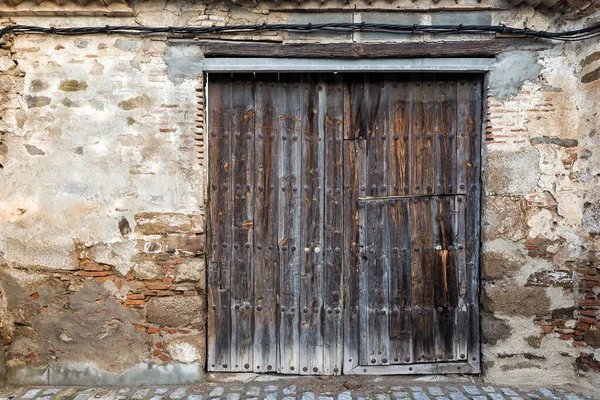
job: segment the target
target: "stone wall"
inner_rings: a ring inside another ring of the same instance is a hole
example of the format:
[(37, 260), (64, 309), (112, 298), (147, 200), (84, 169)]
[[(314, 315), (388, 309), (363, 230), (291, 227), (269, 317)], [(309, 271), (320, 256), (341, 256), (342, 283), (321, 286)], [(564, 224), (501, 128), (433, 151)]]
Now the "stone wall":
[[(199, 48), (178, 40), (103, 35), (79, 37), (20, 35), (2, 44), (0, 59), (0, 198), (0, 326), (11, 383), (105, 384), (110, 383), (181, 383), (201, 380), (205, 353), (205, 180), (202, 58)], [(598, 109), (599, 96), (600, 41), (560, 45), (544, 51), (515, 51), (501, 54), (487, 80), (482, 262), (482, 343), (484, 378), (495, 383), (562, 382), (599, 383), (594, 353), (600, 344), (597, 318), (600, 306), (600, 215)], [(265, 3), (240, 7), (226, 2), (194, 3), (179, 1), (132, 2), (134, 16), (112, 17), (43, 18), (27, 15), (5, 18), (0, 22), (64, 26), (144, 24), (158, 26), (293, 22), (306, 22), (307, 14)], [(425, 11), (396, 12), (392, 18), (426, 23), (433, 20), (501, 23), (538, 29), (565, 29), (589, 23), (585, 18), (566, 22), (552, 14), (527, 8), (509, 9), (500, 1), (472, 2), (473, 12), (439, 13)], [(386, 34), (270, 34), (237, 36), (227, 39), (296, 42), (441, 40), (432, 37), (396, 38)], [(324, 21), (390, 19), (388, 2), (374, 2), (370, 9), (335, 11), (313, 15)], [(302, 7), (318, 11), (319, 5), (308, 1)], [(448, 9), (451, 2), (428, 6)]]

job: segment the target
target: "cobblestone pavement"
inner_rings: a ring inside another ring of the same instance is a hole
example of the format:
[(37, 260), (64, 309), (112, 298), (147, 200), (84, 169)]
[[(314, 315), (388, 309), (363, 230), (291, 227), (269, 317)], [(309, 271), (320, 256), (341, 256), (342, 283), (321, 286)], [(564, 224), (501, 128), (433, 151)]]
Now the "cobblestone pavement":
[(463, 382), (458, 383), (440, 382), (427, 383), (414, 381), (402, 386), (373, 377), (366, 380), (336, 379), (325, 381), (301, 379), (266, 382), (232, 383), (206, 383), (193, 386), (85, 388), (65, 387), (40, 387), (0, 389), (0, 400), (96, 400), (100, 399), (113, 400), (241, 400), (389, 400), (511, 400), (542, 399), (547, 400), (583, 400), (600, 398), (592, 395), (579, 393), (575, 388), (514, 388), (501, 386), (488, 386), (483, 384)]

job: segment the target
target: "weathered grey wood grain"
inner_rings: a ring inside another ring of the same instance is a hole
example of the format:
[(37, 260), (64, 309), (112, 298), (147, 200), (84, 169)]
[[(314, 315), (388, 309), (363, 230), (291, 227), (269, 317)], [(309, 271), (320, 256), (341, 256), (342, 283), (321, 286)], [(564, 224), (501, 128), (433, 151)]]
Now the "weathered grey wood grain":
[(412, 277), (413, 305), (413, 332), (414, 362), (420, 362), (434, 361), (433, 291), (433, 276), (432, 272), (433, 248), (432, 215), (431, 198), (421, 197), (412, 199), (411, 210), (411, 240), (413, 247), (412, 265), (413, 273)]
[(302, 234), (301, 230), (302, 208), (302, 122), (307, 118), (306, 99), (305, 91), (301, 84), (301, 75), (282, 75), (279, 105), (280, 124), (279, 173), (279, 190), (278, 213), (279, 229), (278, 242), (280, 258), (280, 336), (279, 340), (280, 352), (280, 373), (298, 374), (300, 365), (299, 309), (300, 291), (300, 269), (302, 246)]
[(478, 368), (479, 364), (480, 341), (479, 328), (479, 265), (481, 205), (481, 157), (482, 123), (481, 119), (483, 114), (482, 105), (482, 84), (480, 76), (470, 76), (466, 82), (471, 88), (469, 99), (470, 118), (468, 119), (469, 149), (469, 157), (471, 165), (468, 171), (467, 188), (467, 233), (466, 249), (467, 271), (467, 292), (469, 319), (469, 331), (467, 355), (468, 361)]
[(435, 355), (437, 361), (451, 361), (456, 359), (454, 341), (456, 336), (455, 311), (457, 305), (458, 291), (456, 266), (455, 237), (455, 219), (454, 206), (455, 200), (453, 196), (434, 197), (433, 209), (434, 241), (435, 250), (433, 263), (434, 287)]
[(277, 74), (258, 75), (255, 91), (255, 193), (254, 216), (254, 294), (255, 298), (254, 339), (254, 362), (253, 367), (255, 372), (263, 372), (276, 371), (278, 366), (277, 344), (278, 340), (278, 318), (277, 300), (279, 285), (279, 254), (277, 249), (278, 235), (278, 197), (279, 193), (278, 182), (279, 110), (277, 106), (279, 99)]
[(301, 90), (305, 93), (306, 99), (305, 111), (302, 118), (302, 130), (299, 138), (302, 142), (302, 216), (301, 220), (302, 248), (298, 249), (301, 255), (300, 292), (300, 374), (308, 374), (323, 373), (323, 334), (322, 330), (324, 273), (323, 266), (323, 249), (324, 201), (323, 197), (324, 185), (324, 124), (323, 115), (326, 89), (316, 76), (303, 75)]
[(359, 239), (359, 217), (358, 208), (359, 188), (358, 153), (362, 148), (361, 141), (357, 141), (358, 131), (355, 127), (354, 112), (355, 85), (348, 81), (344, 86), (344, 91), (343, 156), (343, 236), (344, 290), (344, 320), (343, 372), (347, 373), (355, 368), (359, 363), (360, 332), (359, 317), (359, 282), (360, 278), (359, 261), (360, 252)]
[(324, 303), (323, 334), (323, 374), (341, 374), (343, 361), (342, 344), (343, 333), (342, 328), (342, 314), (343, 308), (342, 297), (343, 253), (347, 251), (344, 242), (344, 184), (343, 180), (344, 162), (343, 158), (344, 146), (343, 140), (344, 130), (344, 85), (341, 77), (329, 76), (323, 82), (326, 87), (326, 94), (324, 102), (320, 107), (320, 119), (324, 125), (324, 187), (325, 191), (324, 234), (323, 248), (324, 252), (324, 286), (323, 299)]
[(395, 196), (406, 195), (409, 193), (411, 160), (410, 151), (410, 134), (411, 119), (410, 104), (412, 95), (410, 77), (407, 75), (386, 75), (390, 87), (388, 91), (389, 123), (389, 131), (388, 135), (391, 136), (389, 148), (388, 189), (388, 193)]
[(215, 371), (229, 371), (231, 367), (231, 294), (230, 290), (232, 249), (231, 224), (232, 210), (232, 193), (231, 186), (232, 182), (230, 165), (231, 155), (231, 117), (232, 113), (231, 94), (231, 80), (226, 76), (214, 75), (208, 88), (211, 94), (208, 112), (210, 122), (209, 129), (210, 134), (209, 149), (212, 155), (209, 164), (210, 210), (209, 217), (210, 259), (208, 275), (209, 295), (209, 314), (208, 337), (209, 346), (208, 369)]
[(413, 358), (412, 331), (412, 311), (411, 268), (410, 215), (408, 199), (396, 199), (389, 207), (389, 234), (391, 246), (390, 265), (390, 327), (389, 331), (390, 341), (390, 356), (392, 364), (407, 363), (411, 362)]
[(238, 74), (233, 76), (232, 97), (232, 127), (231, 162), (233, 193), (232, 235), (233, 243), (231, 281), (232, 320), (231, 371), (249, 371), (253, 363), (253, 313), (254, 309), (253, 276), (253, 250), (254, 198), (254, 81), (252, 75)]
[(437, 195), (455, 193), (456, 187), (456, 114), (457, 110), (456, 95), (456, 85), (454, 81), (455, 76), (449, 75), (436, 76), (435, 87), (435, 127), (433, 133), (435, 138), (434, 163), (435, 185), (434, 190)]

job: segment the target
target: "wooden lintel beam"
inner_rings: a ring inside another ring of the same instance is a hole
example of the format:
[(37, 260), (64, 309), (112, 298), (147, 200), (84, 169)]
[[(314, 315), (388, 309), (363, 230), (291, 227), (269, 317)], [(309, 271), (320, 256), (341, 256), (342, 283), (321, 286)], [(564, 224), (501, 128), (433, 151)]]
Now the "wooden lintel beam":
[(547, 49), (553, 46), (552, 42), (535, 39), (493, 39), (493, 40), (442, 42), (375, 43), (371, 44), (341, 43), (322, 44), (318, 43), (288, 44), (256, 42), (204, 41), (185, 42), (201, 47), (206, 57), (269, 57), (292, 58), (344, 58), (348, 59), (367, 58), (414, 58), (425, 57), (429, 58), (442, 57), (493, 57), (505, 51), (518, 50), (524, 50), (537, 51)]

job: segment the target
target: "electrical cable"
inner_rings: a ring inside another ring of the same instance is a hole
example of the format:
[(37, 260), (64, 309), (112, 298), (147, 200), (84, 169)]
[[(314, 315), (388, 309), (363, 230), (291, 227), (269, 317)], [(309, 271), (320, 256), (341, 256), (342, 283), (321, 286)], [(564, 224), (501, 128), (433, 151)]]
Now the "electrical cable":
[(99, 34), (174, 35), (181, 35), (187, 37), (197, 37), (202, 35), (251, 33), (255, 32), (260, 33), (268, 31), (281, 31), (311, 33), (322, 31), (351, 32), (380, 32), (396, 34), (416, 34), (449, 35), (453, 34), (468, 35), (494, 34), (513, 35), (520, 37), (546, 39), (560, 41), (580, 41), (595, 38), (600, 35), (600, 24), (581, 29), (561, 32), (542, 31), (511, 27), (502, 25), (413, 25), (371, 23), (324, 23), (292, 24), (258, 24), (204, 27), (155, 27), (133, 26), (77, 27), (60, 28), (23, 25), (13, 25), (4, 27), (0, 31), (0, 39), (7, 34), (46, 34), (70, 36)]

